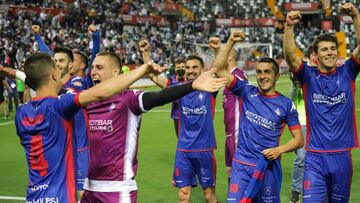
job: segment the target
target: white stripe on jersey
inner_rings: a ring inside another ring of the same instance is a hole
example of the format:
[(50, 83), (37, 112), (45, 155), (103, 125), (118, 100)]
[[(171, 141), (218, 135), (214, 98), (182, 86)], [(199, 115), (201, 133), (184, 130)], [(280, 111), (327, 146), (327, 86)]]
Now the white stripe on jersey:
[(239, 129), (240, 119), (240, 114), (239, 110), (240, 112), (239, 103), (239, 97), (236, 97), (235, 106), (235, 121), (234, 119), (235, 125), (235, 130), (234, 128), (235, 132), (234, 134), (235, 138), (235, 147), (237, 146), (238, 140)]
[(120, 192), (119, 197), (119, 203), (132, 203), (131, 200), (131, 191), (123, 191), (125, 192)]
[(89, 191), (102, 192), (113, 192), (132, 191), (137, 190), (137, 185), (135, 180), (119, 181), (113, 181), (97, 180), (93, 180), (86, 178), (84, 182), (84, 189)]
[(128, 119), (126, 137), (125, 153), (124, 160), (124, 180), (129, 180), (133, 178), (135, 174), (134, 175), (133, 167), (133, 163), (135, 156), (137, 147), (138, 129), (141, 117), (142, 116), (137, 116), (133, 114), (129, 109), (128, 111)]

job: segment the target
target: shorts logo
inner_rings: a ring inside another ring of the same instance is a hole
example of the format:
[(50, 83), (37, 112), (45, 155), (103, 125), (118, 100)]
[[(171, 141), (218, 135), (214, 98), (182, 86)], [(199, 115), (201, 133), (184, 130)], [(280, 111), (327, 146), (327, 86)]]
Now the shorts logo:
[(266, 187), (264, 190), (264, 192), (266, 195), (270, 195), (271, 193), (271, 188), (270, 187)]
[(335, 183), (332, 187), (332, 191), (335, 192), (339, 192), (340, 190), (340, 186), (336, 184)]

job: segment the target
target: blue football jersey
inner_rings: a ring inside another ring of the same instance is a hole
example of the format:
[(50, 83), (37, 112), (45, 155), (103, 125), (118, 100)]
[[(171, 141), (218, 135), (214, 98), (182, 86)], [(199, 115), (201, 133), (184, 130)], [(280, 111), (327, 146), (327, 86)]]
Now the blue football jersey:
[(296, 107), (292, 100), (278, 93), (269, 96), (261, 93), (258, 88), (250, 84), (248, 81), (234, 77), (234, 80), (229, 88), (232, 92), (240, 97), (240, 123), (237, 148), (236, 150), (234, 160), (246, 164), (255, 166), (262, 155), (262, 151), (268, 148), (278, 147), (280, 141), (280, 137), (286, 124), (291, 129), (301, 128), (298, 118)]
[(72, 94), (66, 94), (58, 97), (35, 98), (31, 101), (21, 106), (17, 112), (15, 120), (18, 135), (21, 139), (21, 143), (24, 148), (28, 166), (29, 176), (29, 182), (27, 188), (27, 193), (26, 200), (29, 202), (52, 202), (77, 203), (74, 170), (74, 162), (72, 132), (72, 119), (78, 110), (80, 105), (78, 99), (78, 95)]
[(182, 151), (203, 151), (216, 149), (216, 143), (214, 129), (213, 124), (214, 108), (216, 100), (216, 94), (212, 94), (207, 92), (200, 91), (196, 91), (190, 93), (179, 99), (180, 116), (179, 127), (179, 135), (178, 139), (177, 150)]
[(358, 139), (356, 123), (355, 104), (355, 81), (360, 69), (360, 64), (352, 57), (339, 67), (336, 68), (334, 72), (328, 73), (321, 73), (317, 68), (313, 68), (304, 63), (302, 63), (299, 71), (295, 75), (302, 84), (304, 95), (307, 122), (306, 149), (310, 151), (326, 152), (327, 151), (341, 151), (350, 149), (358, 146)]
[[(73, 122), (74, 126), (74, 133), (76, 140), (76, 150), (78, 151), (86, 149), (90, 148), (89, 147), (88, 137), (89, 135), (88, 116), (85, 110), (81, 109), (75, 114)], [(65, 83), (64, 87), (67, 91), (67, 93), (77, 93), (81, 92), (86, 89), (86, 85), (82, 78), (78, 77), (73, 77), (66, 83)]]

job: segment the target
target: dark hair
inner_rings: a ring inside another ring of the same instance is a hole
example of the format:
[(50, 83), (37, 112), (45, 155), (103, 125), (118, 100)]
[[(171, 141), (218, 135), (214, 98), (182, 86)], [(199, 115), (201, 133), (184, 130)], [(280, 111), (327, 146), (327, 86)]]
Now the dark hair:
[(73, 60), (74, 59), (72, 50), (69, 49), (65, 47), (56, 47), (54, 50), (54, 54), (57, 53), (65, 53), (69, 58), (72, 63)]
[(48, 78), (49, 73), (50, 75), (51, 69), (55, 68), (55, 63), (51, 57), (48, 54), (44, 53), (35, 53), (31, 55), (25, 60), (24, 66), (24, 70), (26, 77), (25, 83), (31, 88), (36, 90), (37, 89), (47, 82)]
[(79, 54), (81, 59), (81, 60), (85, 65), (84, 72), (85, 70), (88, 66), (88, 60), (89, 60), (86, 54), (80, 51), (73, 51), (73, 54)]
[(333, 35), (328, 33), (324, 33), (324, 34), (319, 35), (314, 41), (312, 45), (315, 52), (317, 53), (318, 49), (318, 44), (323, 41), (326, 41), (335, 43), (337, 48), (338, 48), (338, 43), (337, 38)]
[(267, 57), (263, 57), (265, 58), (261, 58), (258, 62), (259, 63), (271, 63), (272, 65), (273, 71), (274, 69), (275, 74), (279, 74), (279, 67), (277, 63), (274, 59)]
[(188, 56), (185, 60), (185, 62), (189, 61), (190, 60), (198, 60), (203, 68), (204, 64), (204, 63), (202, 59), (202, 58), (194, 54), (192, 54)]
[(114, 64), (119, 71), (120, 74), (121, 72), (122, 63), (120, 57), (118, 56), (119, 55), (113, 52), (103, 51), (105, 52), (101, 52), (96, 55), (97, 56), (106, 56), (110, 57), (111, 60), (114, 60), (112, 61), (116, 64)]
[(181, 57), (177, 58), (176, 57), (174, 64), (186, 63), (185, 62), (185, 58)]
[(305, 55), (307, 58), (310, 58), (310, 55), (314, 52), (314, 48), (313, 45), (310, 45), (307, 49)]

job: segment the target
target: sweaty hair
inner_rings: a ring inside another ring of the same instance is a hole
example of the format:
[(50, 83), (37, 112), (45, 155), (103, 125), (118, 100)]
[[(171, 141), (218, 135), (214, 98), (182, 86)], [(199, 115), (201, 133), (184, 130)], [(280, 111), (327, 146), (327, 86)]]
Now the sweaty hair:
[(105, 52), (101, 52), (96, 55), (97, 56), (106, 56), (110, 58), (111, 61), (112, 59), (112, 64), (117, 67), (115, 68), (119, 70), (119, 73), (121, 73), (121, 71), (122, 63), (120, 58), (116, 53), (112, 52), (103, 51)]
[(54, 50), (54, 54), (59, 53), (65, 53), (67, 55), (71, 62), (74, 60), (73, 53), (71, 50), (65, 47), (56, 47)]
[(181, 57), (177, 58), (176, 58), (174, 63), (176, 64), (185, 63), (185, 58)]
[(279, 74), (279, 67), (277, 63), (274, 59), (267, 57), (263, 58), (261, 58), (258, 63), (271, 63), (272, 65), (272, 69), (274, 70), (275, 74)]
[(47, 76), (51, 73), (51, 70), (55, 68), (55, 63), (49, 55), (45, 53), (35, 53), (31, 55), (25, 60), (24, 66), (24, 70), (26, 77), (25, 83), (31, 88), (36, 90), (37, 89), (47, 82), (48, 78)]
[(79, 54), (80, 56), (80, 58), (83, 64), (85, 64), (85, 65), (84, 72), (85, 70), (88, 66), (88, 60), (89, 60), (86, 54), (80, 51), (74, 51), (73, 54)]
[(185, 60), (185, 62), (189, 61), (190, 60), (198, 60), (200, 63), (202, 68), (204, 66), (204, 62), (203, 62), (202, 58), (194, 54), (192, 54), (188, 56)]
[(317, 53), (318, 49), (318, 44), (323, 41), (332, 42), (336, 44), (336, 48), (338, 48), (338, 43), (337, 38), (333, 35), (328, 33), (324, 33), (324, 34), (319, 35), (314, 41), (312, 45), (315, 52)]

